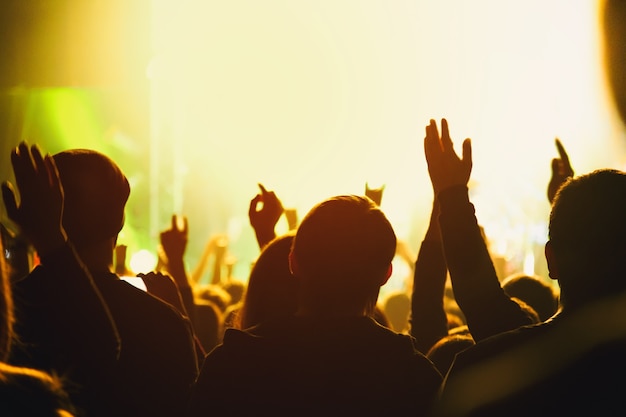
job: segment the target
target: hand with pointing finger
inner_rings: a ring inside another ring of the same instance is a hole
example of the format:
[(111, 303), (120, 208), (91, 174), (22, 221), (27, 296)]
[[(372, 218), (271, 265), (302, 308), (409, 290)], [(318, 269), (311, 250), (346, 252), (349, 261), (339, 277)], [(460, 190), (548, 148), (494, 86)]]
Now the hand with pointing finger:
[(548, 185), (547, 194), (549, 202), (552, 203), (558, 190), (567, 179), (574, 176), (574, 172), (569, 160), (569, 158), (562, 144), (558, 138), (555, 138), (555, 144), (560, 158), (553, 158), (551, 163), (552, 175)]
[(182, 217), (182, 225), (179, 225), (178, 216), (172, 215), (170, 228), (160, 233), (160, 242), (167, 259), (167, 263), (182, 262), (187, 245), (188, 239), (188, 225), (186, 217)]
[(249, 210), (249, 218), (251, 225), (255, 231), (258, 244), (261, 249), (269, 242), (276, 237), (275, 230), (275, 226), (280, 218), (284, 211), (282, 203), (273, 191), (267, 191), (263, 184), (258, 184), (261, 192), (251, 200)]

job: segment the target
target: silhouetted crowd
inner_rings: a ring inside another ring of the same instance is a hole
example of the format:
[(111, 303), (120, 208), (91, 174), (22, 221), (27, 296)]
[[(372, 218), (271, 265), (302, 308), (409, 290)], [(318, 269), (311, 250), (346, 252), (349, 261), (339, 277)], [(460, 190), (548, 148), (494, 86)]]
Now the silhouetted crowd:
[[(445, 118), (439, 125), (433, 119), (426, 127), (424, 150), (434, 196), (429, 225), (415, 258), (406, 254), (381, 206), (383, 190), (366, 188), (364, 195), (336, 195), (318, 203), (298, 222), (297, 213), (287, 213), (277, 195), (259, 183), (259, 192), (251, 201), (247, 212), (261, 251), (244, 283), (232, 277), (224, 236), (211, 236), (198, 265), (192, 272), (186, 271), (187, 220), (176, 216), (158, 238), (159, 263), (152, 273), (133, 274), (126, 264), (126, 248), (117, 244), (131, 188), (123, 172), (108, 156), (88, 149), (72, 149), (53, 155), (44, 154), (36, 145), (20, 144), (10, 155), (16, 182), (2, 184), (4, 206), (18, 234), (3, 227), (0, 311), (0, 415), (13, 416), (309, 416), (378, 416), (625, 415), (626, 360), (626, 172), (603, 168), (577, 177), (559, 140), (546, 195), (552, 207), (545, 253), (550, 277), (515, 274), (500, 280), (467, 191), (473, 164), (471, 140), (464, 140), (460, 156), (455, 150)], [(396, 255), (410, 260), (414, 278), (405, 288), (379, 300), (380, 288), (389, 280)], [(286, 214), (290, 231), (277, 236), (275, 227)], [(208, 285), (200, 279), (211, 262), (213, 266)]]
[[(468, 139), (454, 146), (446, 119), (429, 121), (425, 129), (424, 152), (433, 193), (429, 224), (415, 254), (398, 238), (381, 205), (384, 187), (372, 189), (366, 184), (364, 195), (338, 195), (319, 202), (301, 220), (293, 209), (285, 209), (278, 195), (262, 184), (246, 209), (260, 251), (245, 280), (235, 279), (226, 236), (210, 235), (197, 265), (188, 271), (185, 255), (189, 238), (187, 219), (176, 214), (154, 243), (159, 258), (153, 272), (137, 274), (128, 267), (126, 247), (118, 243), (131, 190), (128, 179), (112, 158), (90, 149), (69, 149), (53, 155), (22, 141), (10, 155), (15, 180), (2, 182), (2, 200), (8, 217), (0, 229), (0, 417), (422, 416), (426, 417), (539, 416), (626, 416), (626, 171), (604, 168), (576, 175), (563, 144), (557, 139), (546, 198), (551, 207), (545, 254), (549, 277), (516, 273), (501, 278), (469, 194), (473, 143)], [(602, 0), (605, 72), (617, 113), (626, 126), (626, 0)], [(378, 297), (393, 273), (393, 261), (399, 258), (410, 265), (411, 275), (403, 289)], [(290, 231), (277, 235), (277, 224), (284, 216)]]

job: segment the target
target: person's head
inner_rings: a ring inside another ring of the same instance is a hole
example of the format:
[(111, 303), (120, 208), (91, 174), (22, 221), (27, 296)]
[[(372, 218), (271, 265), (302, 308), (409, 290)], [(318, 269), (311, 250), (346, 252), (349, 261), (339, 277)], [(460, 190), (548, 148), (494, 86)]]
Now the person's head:
[(466, 349), (474, 345), (475, 343), (470, 333), (451, 334), (444, 337), (435, 343), (429, 350), (426, 355), (430, 359), (441, 374), (445, 376), (453, 363), (456, 355)]
[(407, 332), (409, 325), (409, 318), (411, 310), (411, 298), (405, 291), (397, 291), (388, 295), (384, 303), (384, 311), (389, 320), (393, 330), (399, 333)]
[(297, 231), (290, 256), (291, 269), (301, 284), (300, 299), (301, 307), (332, 315), (340, 314), (369, 314), (375, 306), (380, 287), (386, 282), (391, 273), (391, 264), (396, 248), (396, 236), (390, 223), (383, 213), (370, 198), (351, 195), (334, 197), (317, 204), (303, 219)]
[(541, 321), (545, 321), (554, 315), (558, 309), (558, 296), (553, 287), (537, 276), (533, 276), (520, 273), (509, 276), (502, 283), (502, 288), (509, 297), (514, 297), (523, 301), (533, 308), (538, 315)]
[(555, 198), (550, 216), (549, 233), (549, 240), (546, 246), (546, 255), (551, 278), (558, 280), (561, 290), (560, 296), (563, 307), (578, 306), (601, 297), (617, 293), (626, 290), (626, 173), (610, 169), (603, 169), (568, 180), (560, 189)]
[(96, 151), (85, 149), (73, 149), (58, 153), (53, 156), (64, 191), (65, 199), (63, 225), (71, 241), (79, 250), (109, 239), (116, 239), (124, 223), (124, 208), (130, 193), (130, 187), (128, 181), (118, 166), (108, 157)]
[(294, 314), (297, 308), (298, 284), (296, 280), (292, 275), (289, 266), (289, 256), (294, 236), (290, 233), (276, 238), (265, 246), (255, 263), (251, 271), (242, 306), (239, 313), (237, 327), (244, 329), (254, 326), (268, 320), (288, 317)]
[(207, 300), (196, 300), (194, 304), (195, 308), (194, 323), (194, 330), (195, 334), (205, 351), (209, 352), (221, 342), (224, 324), (223, 313), (215, 304)]

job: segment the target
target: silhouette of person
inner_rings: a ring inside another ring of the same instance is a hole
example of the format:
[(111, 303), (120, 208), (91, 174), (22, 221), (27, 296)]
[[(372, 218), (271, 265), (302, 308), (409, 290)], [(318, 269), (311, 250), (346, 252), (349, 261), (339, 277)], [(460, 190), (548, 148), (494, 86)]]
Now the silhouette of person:
[[(34, 247), (41, 259), (38, 271), (45, 270), (55, 278), (26, 284), (19, 282), (14, 285), (19, 291), (13, 294), (3, 256), (0, 260), (0, 414), (14, 416), (71, 416), (78, 411), (98, 415), (97, 408), (105, 403), (99, 392), (108, 384), (108, 372), (116, 363), (120, 349), (118, 334), (108, 310), (90, 276), (76, 255), (61, 223), (64, 202), (63, 193), (54, 161), (50, 155), (42, 155), (38, 147), (21, 143), (12, 153), (11, 157), (17, 188), (5, 181), (2, 189), (4, 202), (9, 218), (19, 227), (22, 234)], [(19, 190), (19, 205), (16, 197)]]
[[(128, 181), (119, 168), (110, 158), (93, 150), (75, 149), (58, 153), (53, 156), (64, 193), (63, 226), (80, 259), (84, 263), (109, 311), (121, 340), (119, 359), (109, 367), (108, 373), (100, 378), (95, 374), (90, 376), (100, 382), (98, 395), (99, 407), (88, 410), (90, 415), (142, 416), (168, 416), (180, 414), (185, 407), (191, 385), (198, 373), (190, 323), (171, 306), (122, 280), (113, 271), (113, 254), (118, 234), (123, 225), (125, 204), (130, 192)], [(26, 343), (34, 332), (33, 340), (45, 340), (39, 347), (53, 346), (47, 355), (59, 350), (70, 350), (72, 344), (84, 337), (84, 333), (103, 331), (102, 323), (74, 320), (70, 322), (63, 322), (51, 316), (33, 319), (33, 308), (18, 310), (18, 324), (23, 323), (20, 333)], [(37, 292), (41, 296), (37, 301), (44, 305), (38, 312), (41, 317), (52, 304), (69, 316), (80, 317), (90, 310), (81, 305), (63, 303), (64, 298), (84, 296), (68, 285), (62, 285), (63, 265), (55, 270), (46, 266), (47, 261), (15, 286), (17, 295)], [(79, 353), (93, 369), (99, 364), (102, 354), (98, 346)], [(68, 356), (59, 360), (75, 361)], [(49, 262), (64, 262), (61, 258)]]
[[(556, 279), (560, 287), (561, 310), (548, 321), (535, 325), (521, 327), (484, 340), (458, 354), (446, 378), (441, 400), (436, 415), (448, 416), (515, 415), (622, 415), (626, 405), (623, 394), (625, 386), (623, 376), (626, 369), (626, 324), (622, 318), (626, 309), (626, 280), (624, 264), (626, 239), (626, 173), (609, 169), (601, 169), (585, 175), (568, 179), (557, 191), (550, 216), (549, 237), (545, 251), (551, 278)], [(442, 158), (431, 162), (439, 169), (454, 172), (462, 171), (462, 163), (450, 145), (441, 150)]]
[(395, 234), (385, 215), (370, 198), (354, 196), (337, 196), (319, 203), (304, 218), (297, 229), (290, 255), (291, 270), (299, 285), (297, 313), (291, 318), (265, 322), (245, 331), (227, 329), (223, 343), (206, 357), (192, 395), (191, 416), (203, 416), (212, 413), (223, 415), (261, 414), (284, 415), (388, 415), (406, 413), (425, 416), (434, 400), (442, 378), (432, 363), (416, 350), (413, 337), (396, 333), (376, 323), (370, 316), (375, 306), (380, 288), (389, 278), (396, 244)]

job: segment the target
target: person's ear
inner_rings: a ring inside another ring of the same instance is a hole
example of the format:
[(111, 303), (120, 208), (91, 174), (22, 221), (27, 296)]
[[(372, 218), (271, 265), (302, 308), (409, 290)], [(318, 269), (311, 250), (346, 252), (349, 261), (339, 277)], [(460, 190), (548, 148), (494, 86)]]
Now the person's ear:
[(296, 259), (295, 258), (293, 251), (290, 251), (288, 259), (289, 261), (289, 267), (290, 271), (293, 276), (297, 276), (299, 271)]
[(388, 267), (387, 271), (380, 285), (381, 286), (385, 285), (388, 281), (391, 276), (393, 271), (393, 266), (391, 262)]
[(548, 241), (545, 246), (544, 252), (548, 267), (549, 273), (549, 277), (554, 280), (558, 280), (558, 269), (556, 265), (556, 261), (554, 255), (554, 250), (551, 241)]

